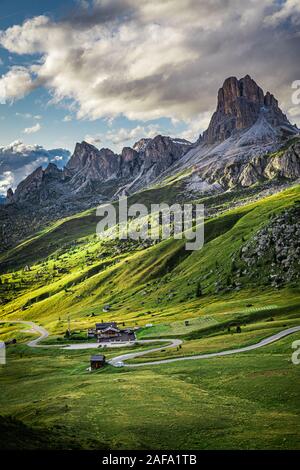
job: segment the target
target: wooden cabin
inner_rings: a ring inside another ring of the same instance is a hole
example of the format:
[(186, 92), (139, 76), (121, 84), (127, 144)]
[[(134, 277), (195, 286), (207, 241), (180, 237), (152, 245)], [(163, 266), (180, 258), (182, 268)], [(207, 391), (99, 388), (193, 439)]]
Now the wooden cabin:
[(91, 356), (90, 360), (90, 364), (91, 370), (95, 370), (98, 369), (103, 368), (106, 362), (105, 360), (105, 356), (103, 355), (93, 355), (95, 356)]
[(98, 339), (98, 342), (102, 338), (109, 338), (116, 337), (120, 335), (120, 331), (118, 327), (116, 322), (103, 322), (101, 323), (97, 323), (96, 326), (96, 335)]
[(135, 342), (136, 338), (134, 332), (129, 328), (121, 330), (118, 327), (116, 322), (101, 322), (96, 324), (94, 329), (89, 329), (87, 333), (88, 338), (96, 338), (98, 343), (105, 343), (126, 342)]

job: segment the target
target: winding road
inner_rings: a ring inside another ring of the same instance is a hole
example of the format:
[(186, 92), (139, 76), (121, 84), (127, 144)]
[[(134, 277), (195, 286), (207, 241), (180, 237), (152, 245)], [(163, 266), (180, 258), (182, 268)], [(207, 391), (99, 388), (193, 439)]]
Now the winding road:
[[(129, 367), (138, 367), (143, 366), (163, 364), (175, 362), (179, 361), (208, 359), (214, 357), (225, 356), (240, 353), (257, 349), (272, 343), (279, 340), (284, 337), (294, 333), (300, 331), (300, 326), (293, 327), (283, 330), (252, 345), (240, 348), (218, 352), (189, 356), (180, 357), (155, 361), (150, 361), (142, 363), (132, 364), (124, 364), (124, 366)], [(117, 362), (122, 362), (125, 360), (132, 359), (155, 351), (156, 350), (149, 350), (144, 352), (132, 353), (116, 357), (108, 362), (112, 365), (116, 365)], [(164, 348), (157, 348), (156, 351), (162, 349), (166, 349)]]
[[(177, 347), (182, 344), (182, 340), (178, 339), (164, 339), (142, 340), (138, 341), (138, 344), (148, 344), (160, 342), (171, 343), (163, 346), (141, 351), (129, 353), (117, 356), (109, 360), (108, 363), (115, 367), (128, 367), (132, 368), (153, 365), (163, 364), (181, 361), (208, 359), (212, 357), (218, 357), (242, 353), (247, 351), (251, 351), (262, 347), (277, 341), (289, 335), (300, 331), (300, 326), (296, 326), (281, 331), (264, 339), (253, 345), (243, 347), (219, 352), (195, 355), (191, 356), (179, 357), (154, 361), (145, 362), (134, 364), (126, 364), (125, 361), (170, 348)], [(5, 321), (0, 321), (0, 323), (22, 323), (30, 327), (30, 331), (39, 334), (39, 337), (26, 343), (30, 347), (54, 347), (47, 345), (41, 345), (37, 343), (49, 336), (49, 332), (44, 328), (30, 321), (13, 321), (7, 320)], [(62, 349), (86, 349), (99, 347), (99, 343), (88, 343), (84, 344), (80, 343), (79, 344), (67, 345), (58, 345)]]
[(31, 321), (15, 320), (5, 320), (7, 321), (1, 320), (0, 323), (7, 323), (11, 324), (13, 323), (20, 324), (20, 323), (30, 327), (30, 330), (26, 330), (31, 333), (36, 333), (39, 335), (37, 338), (26, 343), (29, 347), (47, 347), (46, 345), (44, 346), (37, 344), (41, 341), (49, 336), (49, 332), (44, 328)]

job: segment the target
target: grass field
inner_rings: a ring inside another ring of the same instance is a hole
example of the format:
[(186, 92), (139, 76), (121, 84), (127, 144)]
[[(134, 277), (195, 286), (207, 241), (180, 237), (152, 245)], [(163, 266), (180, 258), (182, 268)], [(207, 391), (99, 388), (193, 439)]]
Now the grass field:
[[(262, 259), (259, 267), (241, 277), (237, 286), (227, 279), (233, 276), (233, 257), (238, 258), (241, 249), (273, 216), (298, 205), (300, 197), (300, 185), (230, 210), (205, 220), (205, 246), (198, 252), (186, 252), (183, 240), (167, 240), (149, 247), (137, 242), (99, 241), (94, 235), (96, 220), (93, 210), (57, 222), (1, 256), (0, 319), (7, 323), (0, 325), (0, 341), (17, 338), (17, 344), (8, 346), (7, 366), (1, 366), (0, 420), (2, 447), (34, 448), (179, 449), (300, 449), (299, 408), (299, 367), (291, 363), (292, 341), (300, 338), (299, 333), (262, 349), (234, 356), (129, 369), (116, 369), (109, 366), (97, 373), (86, 372), (92, 351), (64, 351), (51, 346), (68, 342), (64, 337), (70, 316), (72, 335), (70, 342), (86, 340), (86, 329), (99, 321), (116, 321), (127, 326), (139, 326), (138, 338), (182, 338), (183, 346), (150, 354), (133, 362), (179, 357), (217, 351), (252, 344), (285, 328), (300, 324), (300, 290), (297, 278), (276, 288), (268, 283), (269, 261)], [(24, 343), (34, 336), (22, 325), (13, 325), (12, 320), (31, 320), (47, 328), (51, 335), (44, 342), (52, 347), (31, 349)], [(147, 345), (117, 350), (108, 348), (105, 353), (108, 359), (123, 352), (151, 348)], [(210, 202), (224, 207), (227, 203), (227, 196)], [(108, 313), (103, 311), (105, 303), (112, 308)], [(151, 201), (154, 189), (145, 194)], [(201, 282), (201, 294), (196, 293)], [(238, 325), (242, 333), (235, 332)]]
[[(16, 269), (2, 275), (0, 287), (1, 295), (4, 299), (0, 316), (4, 318), (37, 320), (55, 334), (62, 333), (66, 328), (67, 317), (71, 315), (75, 329), (92, 325), (97, 317), (106, 320), (124, 321), (128, 325), (162, 324), (171, 317), (173, 321), (216, 313), (245, 309), (249, 303), (260, 309), (269, 305), (286, 304), (299, 302), (299, 290), (296, 282), (282, 287), (279, 291), (266, 284), (266, 276), (269, 266), (262, 264), (259, 270), (241, 278), (239, 287), (227, 288), (228, 278), (232, 270), (232, 256), (238, 252), (243, 244), (262, 226), (268, 222), (270, 216), (295, 205), (299, 199), (300, 189), (299, 185), (282, 192), (239, 208), (234, 209), (207, 221), (205, 228), (205, 245), (201, 251), (185, 252), (183, 240), (167, 240), (145, 249), (139, 243), (101, 242), (92, 235), (87, 236), (78, 228), (87, 215), (78, 218), (78, 225), (72, 241), (67, 234), (64, 244), (60, 238), (60, 250), (55, 245), (51, 256), (47, 250), (49, 233), (54, 239), (54, 232), (48, 231), (23, 244), (1, 258), (0, 262), (5, 268), (8, 259), (15, 263)], [(197, 284), (200, 280), (203, 293), (199, 299), (196, 295)], [(102, 307), (106, 304), (111, 304), (111, 313), (102, 313)], [(45, 259), (41, 262), (39, 258), (44, 246)], [(25, 265), (22, 260), (26, 253), (27, 259)], [(22, 270), (16, 267), (23, 263)], [(40, 248), (36, 247), (37, 240)]]
[[(12, 442), (8, 443), (9, 430), (13, 428), (15, 433), (24, 431), (23, 447), (26, 447), (26, 435), (36, 436), (30, 442), (30, 446), (43, 447), (43, 436), (52, 436), (44, 445), (56, 448), (63, 445), (68, 448), (73, 447), (123, 449), (277, 449), (300, 449), (299, 391), (299, 367), (291, 363), (291, 342), (300, 338), (299, 333), (262, 349), (235, 356), (147, 367), (140, 369), (114, 369), (109, 366), (97, 373), (86, 373), (90, 352), (66, 351), (47, 349), (32, 349), (19, 345), (8, 347), (8, 365), (1, 369), (2, 392), (0, 399), (0, 406), (5, 418), (1, 425), (8, 431), (1, 433), (1, 447), (14, 446)], [(206, 348), (211, 344), (216, 347), (213, 337), (202, 345)], [(9, 420), (12, 416), (18, 420), (13, 426)]]

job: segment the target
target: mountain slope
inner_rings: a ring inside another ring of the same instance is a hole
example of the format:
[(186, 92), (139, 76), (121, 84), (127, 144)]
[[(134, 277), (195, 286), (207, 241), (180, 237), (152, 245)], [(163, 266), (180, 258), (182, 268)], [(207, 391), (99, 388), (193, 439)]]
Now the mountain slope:
[(39, 168), (20, 183), (15, 191), (8, 190), (6, 207), (0, 206), (1, 229), (0, 234), (2, 251), (8, 248), (51, 222), (115, 199), (120, 195), (134, 195), (140, 203), (145, 194), (144, 189), (163, 188), (172, 192), (173, 199), (184, 201), (213, 193), (217, 194), (227, 190), (267, 183), (280, 185), (284, 181), (293, 181), (300, 177), (299, 130), (291, 125), (279, 107), (276, 99), (269, 92), (265, 93), (248, 75), (240, 80), (234, 77), (227, 78), (218, 93), (217, 109), (212, 118), (208, 128), (195, 144), (179, 139), (159, 135), (151, 139), (142, 139), (131, 148), (126, 146), (119, 155), (108, 149), (99, 149), (85, 142), (76, 144), (75, 151), (64, 169), (60, 170), (52, 163), (45, 169)]
[[(170, 316), (174, 319), (183, 317), (188, 311), (190, 315), (206, 314), (212, 303), (223, 305), (221, 300), (228, 302), (227, 310), (233, 302), (240, 302), (242, 298), (246, 304), (258, 298), (258, 287), (266, 298), (269, 294), (272, 304), (284, 301), (288, 289), (293, 289), (293, 303), (299, 300), (298, 284), (299, 266), (294, 268), (292, 278), (283, 276), (278, 286), (273, 286), (273, 278), (269, 277), (269, 252), (261, 259), (259, 267), (245, 268), (245, 260), (240, 257), (244, 249), (264, 227), (268, 227), (272, 216), (280, 215), (284, 210), (291, 214), (291, 227), (298, 223), (297, 216), (300, 186), (296, 186), (280, 193), (229, 211), (207, 221), (205, 228), (205, 245), (201, 251), (185, 252), (184, 241), (170, 239), (148, 247), (142, 243), (130, 241), (100, 242), (93, 236), (80, 233), (70, 243), (67, 233), (61, 240), (59, 247), (41, 262), (35, 262), (34, 239), (25, 248), (32, 256), (30, 264), (11, 274), (2, 275), (2, 315), (12, 318), (37, 319), (40, 323), (45, 324), (53, 331), (59, 331), (70, 312), (79, 325), (91, 325), (94, 321), (91, 315), (130, 322), (147, 323), (149, 318), (154, 322), (160, 322)], [(40, 245), (47, 247), (49, 243), (48, 234), (39, 234)], [(110, 313), (102, 314), (102, 307), (105, 303), (113, 306)], [(290, 237), (292, 246), (286, 245), (286, 259), (293, 248), (294, 238)], [(200, 281), (202, 293), (200, 297), (196, 296), (197, 286)], [(18, 266), (18, 250), (12, 254)], [(278, 260), (278, 268), (282, 270), (281, 263), (283, 258)]]
[(125, 147), (119, 156), (109, 149), (99, 150), (85, 142), (76, 144), (74, 153), (63, 171), (55, 170), (54, 164), (44, 171), (40, 168), (21, 183), (14, 194), (10, 191), (8, 195), (8, 203), (31, 203), (50, 204), (54, 198), (57, 204), (70, 205), (69, 214), (75, 208), (70, 204), (73, 199), (83, 198), (82, 209), (87, 208), (84, 202), (87, 195), (90, 195), (90, 205), (109, 199), (115, 193), (127, 192), (132, 193), (164, 177), (195, 165), (205, 181), (209, 175), (211, 181), (216, 167), (223, 168), (230, 163), (237, 163), (279, 149), (285, 138), (297, 135), (300, 131), (293, 126), (279, 108), (277, 100), (268, 92), (264, 95), (263, 90), (247, 75), (239, 80), (234, 77), (227, 78), (218, 93), (217, 108), (212, 117), (208, 128), (194, 146), (182, 139), (175, 139), (159, 135), (152, 139), (142, 139), (131, 148)]

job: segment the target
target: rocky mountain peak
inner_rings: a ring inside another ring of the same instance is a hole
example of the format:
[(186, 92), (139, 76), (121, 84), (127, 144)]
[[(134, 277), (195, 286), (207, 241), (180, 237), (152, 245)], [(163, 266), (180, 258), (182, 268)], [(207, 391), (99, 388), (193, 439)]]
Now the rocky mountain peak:
[[(153, 168), (152, 175), (156, 177), (178, 160), (185, 154), (191, 144), (189, 142), (182, 140), (177, 140), (167, 136), (158, 135), (151, 139), (143, 139), (133, 146), (135, 149), (139, 148), (139, 151), (144, 162), (145, 169)], [(155, 164), (155, 170), (153, 167)]]
[(211, 119), (208, 129), (204, 132), (203, 137), (204, 142), (212, 144), (225, 140), (234, 134), (250, 127), (257, 121), (262, 112), (272, 126), (279, 128), (282, 126), (292, 127), (288, 120), (279, 108), (277, 99), (268, 91), (265, 96), (263, 91), (249, 75), (247, 75), (239, 80), (235, 77), (230, 77), (226, 79), (223, 85), (218, 92), (217, 108)]
[(235, 77), (230, 77), (226, 79), (224, 83), (222, 88), (218, 91), (218, 96), (217, 111), (221, 111), (225, 113), (223, 114), (230, 115), (235, 114), (237, 110), (237, 104), (241, 101), (243, 101), (255, 104), (259, 107), (263, 106), (264, 102), (264, 95), (263, 91), (249, 75), (246, 75), (245, 77), (239, 80)]
[(58, 177), (62, 176), (63, 172), (63, 171), (58, 168), (54, 163), (50, 162), (44, 171), (44, 175), (48, 175), (52, 177)]
[(13, 188), (9, 188), (7, 191), (7, 197), (6, 195), (7, 203), (13, 202), (14, 193), (12, 189)]
[(37, 168), (20, 183), (14, 193), (12, 190), (8, 190), (8, 202), (11, 203), (16, 201), (21, 202), (31, 199), (32, 195), (36, 193), (40, 188), (42, 184), (44, 172), (41, 166)]
[(121, 156), (122, 160), (125, 162), (127, 162), (135, 160), (137, 157), (138, 159), (138, 152), (133, 148), (129, 147), (125, 147), (122, 149)]
[(141, 152), (144, 151), (147, 145), (151, 140), (150, 138), (142, 138), (133, 145), (133, 149), (137, 151), (137, 152)]
[(67, 170), (79, 170), (83, 168), (86, 164), (89, 159), (98, 157), (99, 150), (94, 146), (84, 141), (80, 143), (76, 143), (75, 149), (73, 154), (67, 164), (66, 167)]

